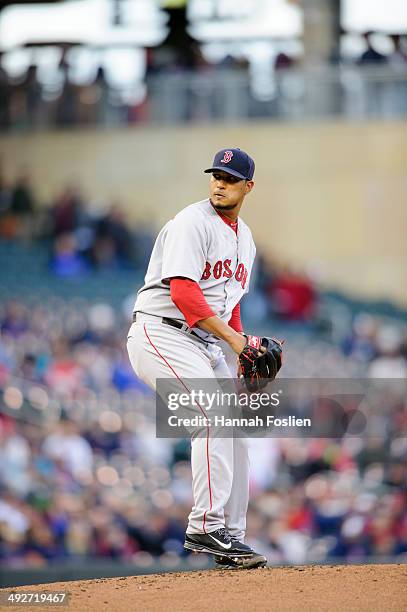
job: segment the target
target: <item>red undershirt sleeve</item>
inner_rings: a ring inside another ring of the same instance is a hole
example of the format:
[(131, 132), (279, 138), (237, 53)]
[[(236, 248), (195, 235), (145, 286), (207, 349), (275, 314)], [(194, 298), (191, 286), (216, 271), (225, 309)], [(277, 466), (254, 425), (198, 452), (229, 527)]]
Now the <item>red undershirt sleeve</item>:
[(235, 330), (236, 332), (241, 333), (243, 332), (243, 328), (241, 320), (240, 305), (240, 303), (237, 303), (232, 312), (232, 314), (228, 324), (231, 328)]
[(194, 327), (198, 321), (214, 316), (215, 314), (207, 303), (202, 291), (197, 282), (186, 278), (171, 278), (170, 283), (170, 287), (171, 299), (184, 316), (189, 327)]

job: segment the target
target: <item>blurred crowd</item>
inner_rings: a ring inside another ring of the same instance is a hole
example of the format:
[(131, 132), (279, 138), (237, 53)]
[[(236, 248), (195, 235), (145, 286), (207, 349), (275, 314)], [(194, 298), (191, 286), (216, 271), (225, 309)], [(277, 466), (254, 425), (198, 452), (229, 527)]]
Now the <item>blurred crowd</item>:
[[(175, 564), (186, 555), (182, 547), (187, 516), (192, 502), (188, 441), (155, 438), (154, 397), (147, 387), (135, 377), (128, 361), (125, 344), (131, 309), (127, 302), (120, 312), (107, 304), (89, 304), (77, 298), (68, 303), (56, 298), (43, 305), (36, 301), (2, 303), (0, 310), (0, 380), (2, 408), (0, 412), (0, 562), (7, 567), (42, 566), (51, 561), (85, 561), (94, 557), (147, 565), (157, 558)], [(248, 518), (248, 541), (276, 563), (296, 563), (334, 559), (356, 560), (369, 557), (406, 559), (407, 552), (407, 412), (405, 393), (390, 399), (375, 413), (373, 433), (362, 438), (328, 439), (256, 439), (251, 441), (251, 503)], [(314, 335), (311, 343), (296, 332), (287, 342), (286, 357), (282, 377), (327, 376), (407, 377), (406, 329), (398, 324), (361, 312), (336, 346)]]
[[(66, 46), (62, 49), (59, 65), (53, 70), (55, 83), (41, 83), (38, 65), (32, 63), (20, 78), (11, 78), (6, 71), (0, 53), (0, 131), (95, 125), (106, 126), (161, 121), (192, 121), (228, 117), (231, 108), (243, 117), (283, 117), (298, 116), (298, 98), (306, 85), (301, 78), (301, 61), (299, 57), (283, 52), (276, 53), (273, 61), (273, 71), (277, 81), (287, 72), (287, 78), (276, 87), (272, 96), (261, 90), (261, 82), (258, 91), (249, 78), (256, 71), (242, 54), (226, 55), (215, 63), (207, 62), (196, 42), (188, 38), (184, 47), (179, 48), (166, 44), (159, 47), (146, 49), (146, 71), (144, 80), (120, 88), (110, 81), (104, 66), (99, 66), (92, 77), (81, 83), (72, 79)], [(388, 37), (388, 54), (383, 54), (376, 46), (373, 31), (364, 35), (364, 51), (352, 60), (342, 57), (329, 57), (332, 65), (362, 67), (389, 68), (389, 75), (402, 80), (394, 83), (383, 83), (383, 79), (366, 86), (364, 100), (374, 93), (385, 98), (384, 103), (396, 113), (405, 113), (407, 49), (404, 37), (396, 33)], [(355, 75), (349, 84), (350, 76), (337, 81), (345, 97), (349, 86), (349, 104), (355, 103)], [(244, 105), (228, 103), (229, 110), (218, 96), (219, 89), (223, 97), (228, 94), (244, 98)], [(322, 96), (327, 86), (323, 78), (320, 83)], [(383, 110), (377, 101), (375, 110), (380, 114)], [(299, 70), (299, 75), (290, 74), (290, 69)], [(268, 80), (267, 69), (263, 76), (263, 82)], [(364, 89), (362, 78), (358, 89)], [(345, 101), (342, 112), (346, 112), (347, 103)], [(239, 75), (247, 78), (239, 82)]]
[[(119, 413), (107, 409), (91, 421), (74, 421), (65, 416), (57, 423), (39, 427), (4, 416), (0, 417), (1, 456), (0, 471), (0, 563), (8, 568), (39, 567), (55, 561), (88, 562), (90, 558), (118, 560), (142, 565), (171, 556), (175, 562), (187, 556), (182, 547), (187, 517), (192, 503), (188, 446), (181, 441), (155, 440), (153, 423), (138, 411), (136, 402), (131, 412)], [(319, 562), (342, 559), (350, 562), (368, 558), (404, 561), (407, 557), (407, 463), (406, 408), (399, 437), (362, 440), (353, 438), (340, 442), (334, 440), (260, 439), (251, 442), (251, 499), (248, 517), (247, 541), (270, 558), (273, 563)], [(382, 426), (387, 426), (390, 417), (382, 414)]]
[(68, 185), (47, 205), (40, 205), (32, 184), (29, 171), (24, 169), (10, 182), (3, 177), (0, 168), (0, 239), (29, 244), (36, 240), (49, 244), (49, 268), (56, 275), (62, 277), (82, 277), (94, 270), (107, 269), (132, 269), (145, 266), (152, 247), (153, 236), (151, 227), (139, 222), (136, 226), (132, 226), (127, 217), (123, 206), (118, 202), (112, 202), (93, 211), (91, 201), (82, 194), (80, 188), (75, 185)]

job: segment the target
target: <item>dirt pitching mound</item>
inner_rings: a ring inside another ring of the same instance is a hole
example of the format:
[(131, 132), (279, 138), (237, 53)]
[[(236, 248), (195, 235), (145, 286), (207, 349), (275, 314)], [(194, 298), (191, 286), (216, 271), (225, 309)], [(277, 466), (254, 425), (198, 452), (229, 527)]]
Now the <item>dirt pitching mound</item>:
[(68, 591), (70, 595), (69, 606), (17, 606), (32, 611), (40, 609), (50, 612), (68, 610), (130, 612), (134, 610), (176, 612), (194, 610), (198, 612), (283, 611), (333, 611), (400, 612), (407, 609), (407, 564), (391, 565), (319, 566), (256, 569), (235, 571), (219, 570), (161, 574), (58, 583), (16, 588), (12, 591)]

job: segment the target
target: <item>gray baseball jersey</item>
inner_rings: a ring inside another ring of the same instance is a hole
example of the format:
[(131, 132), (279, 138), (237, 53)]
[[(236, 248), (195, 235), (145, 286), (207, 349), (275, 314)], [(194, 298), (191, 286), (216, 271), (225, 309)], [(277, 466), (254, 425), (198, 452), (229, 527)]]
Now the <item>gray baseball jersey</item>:
[[(134, 311), (185, 321), (184, 316), (170, 298), (169, 279), (173, 277), (185, 277), (195, 281), (200, 285), (208, 304), (217, 315), (227, 323), (230, 319), (233, 309), (248, 290), (251, 272), (256, 251), (251, 232), (247, 225), (239, 218), (237, 236), (232, 228), (227, 225), (213, 208), (208, 198), (192, 204), (181, 211), (163, 227), (156, 240), (147, 271), (144, 285), (139, 291), (134, 307)], [(207, 339), (208, 334), (200, 329), (200, 335)]]

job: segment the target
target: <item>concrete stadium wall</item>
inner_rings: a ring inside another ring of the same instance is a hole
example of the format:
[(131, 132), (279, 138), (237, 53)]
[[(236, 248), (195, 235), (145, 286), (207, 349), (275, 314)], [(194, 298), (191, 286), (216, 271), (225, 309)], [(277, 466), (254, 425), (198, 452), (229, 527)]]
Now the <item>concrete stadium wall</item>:
[(239, 146), (249, 151), (256, 160), (256, 187), (242, 208), (242, 216), (252, 228), (257, 243), (270, 257), (294, 266), (313, 270), (324, 285), (344, 290), (356, 296), (389, 299), (407, 306), (407, 122), (336, 123), (284, 125), (267, 122), (255, 122), (250, 124), (141, 128), (97, 131), (87, 130), (2, 136), (0, 143), (0, 156), (7, 176), (13, 177), (24, 163), (31, 169), (35, 187), (41, 200), (49, 202), (65, 182), (78, 182), (97, 207), (113, 200), (122, 202), (133, 220), (150, 218), (158, 228), (186, 204), (206, 197), (208, 178), (200, 170), (210, 164), (214, 151), (224, 146)]

